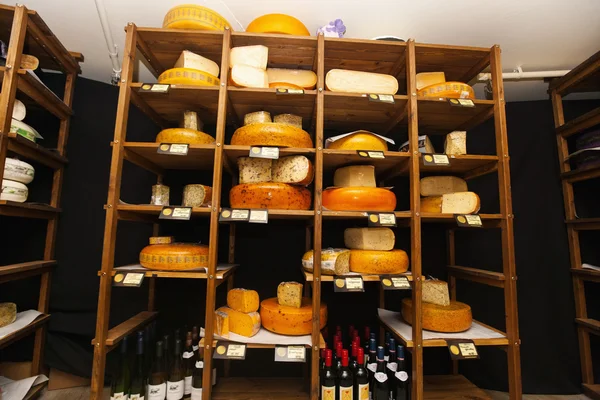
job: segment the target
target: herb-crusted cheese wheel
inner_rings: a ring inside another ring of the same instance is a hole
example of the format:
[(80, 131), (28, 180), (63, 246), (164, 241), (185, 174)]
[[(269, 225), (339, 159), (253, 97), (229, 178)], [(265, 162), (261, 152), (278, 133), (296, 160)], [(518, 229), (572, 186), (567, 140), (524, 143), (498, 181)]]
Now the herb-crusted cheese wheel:
[(204, 268), (208, 267), (208, 245), (181, 243), (174, 243), (172, 244), (159, 244), (146, 246), (140, 253), (140, 264), (146, 268), (156, 270), (164, 270), (169, 271), (186, 270), (203, 267)]
[(314, 147), (312, 140), (307, 132), (296, 127), (284, 124), (270, 123), (255, 123), (238, 128), (235, 132), (231, 140), (231, 145), (266, 146), (287, 147), (310, 148)]
[[(306, 335), (311, 334), (313, 316), (311, 299), (304, 297), (300, 308), (279, 305), (277, 298), (270, 298), (262, 301), (260, 311), (261, 319), (263, 328), (277, 334), (288, 335)], [(327, 321), (327, 306), (321, 302), (320, 313), (320, 329), (325, 328)]]
[(184, 186), (183, 194), (183, 198), (182, 205), (186, 207), (200, 207), (208, 205), (212, 200), (212, 188), (208, 186), (199, 184), (191, 184)]
[(361, 250), (350, 250), (350, 271), (365, 274), (397, 274), (406, 272), (408, 270), (409, 260), (406, 252), (402, 250), (397, 249), (389, 251)]
[(439, 213), (446, 214), (470, 214), (478, 212), (480, 208), (480, 200), (478, 195), (472, 192), (459, 192), (455, 193), (445, 194), (441, 196), (433, 196), (421, 198), (421, 212)]
[(418, 96), (441, 98), (462, 98), (475, 99), (475, 94), (473, 88), (465, 83), (457, 82), (446, 82), (442, 83), (439, 83), (427, 86), (417, 91)]
[(363, 131), (358, 132), (335, 141), (329, 144), (327, 148), (329, 149), (350, 150), (361, 150), (384, 151), (388, 151), (388, 146), (386, 141), (376, 136), (369, 132)]
[(173, 68), (165, 71), (158, 77), (158, 83), (176, 85), (208, 86), (214, 86), (219, 85), (220, 81), (217, 77), (203, 71), (189, 68)]
[(238, 288), (230, 290), (227, 294), (227, 306), (232, 309), (244, 313), (250, 313), (258, 311), (260, 301), (258, 293), (254, 290), (250, 290)]
[(230, 192), (230, 206), (236, 208), (284, 209), (305, 210), (310, 209), (311, 201), (311, 194), (309, 190), (303, 187), (294, 186), (282, 183), (266, 182), (264, 183), (254, 183), (235, 185)]
[(168, 29), (206, 30), (218, 30), (223, 31), (226, 27), (232, 29), (231, 26), (226, 19), (216, 12), (209, 8), (201, 6), (189, 4), (183, 4), (171, 8), (167, 13), (163, 21), (163, 28)]
[(272, 181), (275, 182), (285, 183), (294, 185), (305, 186), (309, 185), (312, 181), (314, 176), (314, 169), (312, 163), (307, 157), (300, 155), (283, 157), (272, 162)]
[(228, 307), (221, 307), (216, 311), (220, 311), (228, 315), (229, 325), (229, 331), (236, 334), (247, 337), (251, 337), (255, 335), (259, 332), (261, 325), (261, 318), (259, 312), (244, 313), (234, 310)]
[(310, 36), (309, 31), (303, 23), (294, 17), (284, 14), (266, 14), (255, 19), (246, 27), (246, 32), (259, 33), (287, 34), (299, 36)]
[(270, 182), (272, 179), (272, 160), (270, 159), (247, 157), (241, 157), (237, 160), (239, 172), (239, 184), (250, 183)]
[(346, 247), (357, 250), (373, 250), (388, 251), (393, 249), (395, 244), (395, 234), (390, 228), (380, 227), (374, 228), (347, 228), (344, 232), (344, 242)]
[[(327, 248), (329, 249), (322, 249), (321, 254), (321, 273), (325, 275), (346, 275), (350, 270), (350, 251), (347, 249)], [(307, 271), (312, 273), (314, 269), (314, 250), (310, 250), (304, 254), (302, 260), (303, 268)]]
[(161, 131), (156, 138), (156, 143), (176, 143), (199, 144), (211, 144), (215, 142), (214, 138), (206, 133), (186, 128), (169, 128)]
[(329, 210), (338, 211), (394, 211), (396, 206), (396, 196), (392, 191), (382, 188), (360, 187), (347, 187), (345, 188), (329, 188), (323, 191), (322, 196), (322, 205)]
[[(449, 306), (443, 306), (422, 302), (422, 328), (428, 330), (437, 332), (452, 333), (467, 331), (472, 325), (472, 314), (470, 306), (464, 303), (455, 301), (451, 301)], [(408, 298), (402, 299), (402, 315), (404, 319), (408, 324), (412, 324), (413, 317), (412, 310), (412, 300)]]
[(425, 177), (420, 180), (420, 192), (421, 196), (440, 196), (446, 194), (458, 192), (465, 192), (468, 190), (466, 181), (461, 178), (453, 176), (428, 176), (430, 177)]

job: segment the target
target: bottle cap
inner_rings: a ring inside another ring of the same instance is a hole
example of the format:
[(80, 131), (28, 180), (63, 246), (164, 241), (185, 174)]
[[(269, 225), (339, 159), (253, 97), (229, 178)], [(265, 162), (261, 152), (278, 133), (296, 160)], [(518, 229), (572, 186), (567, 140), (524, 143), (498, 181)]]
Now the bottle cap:
[(358, 347), (357, 342), (353, 342), (352, 345), (352, 350), (351, 348), (352, 353), (352, 357), (356, 358), (357, 356), (357, 351)]
[(337, 342), (336, 347), (336, 356), (339, 357), (337, 358), (342, 357), (342, 351), (343, 347), (341, 342)]
[(331, 350), (327, 350), (326, 353), (325, 359), (325, 363), (326, 367), (331, 367), (332, 365), (332, 354)]
[(369, 340), (370, 338), (370, 328), (369, 326), (365, 326), (364, 331), (365, 332), (364, 336), (366, 340)]
[(377, 349), (377, 358), (378, 362), (379, 360), (383, 361), (384, 359), (385, 350), (384, 347), (380, 346), (378, 346)]
[(404, 346), (402, 345), (398, 345), (397, 348), (397, 355), (398, 359), (404, 359), (405, 356), (404, 351)]
[(389, 351), (391, 352), (395, 352), (396, 350), (396, 345), (395, 340), (394, 338), (390, 338), (389, 341)]
[(369, 351), (375, 352), (377, 348), (376, 341), (376, 339), (372, 338), (371, 338), (369, 342)]
[(348, 350), (344, 349), (342, 352), (342, 365), (343, 367), (347, 367), (348, 365)]
[(359, 365), (363, 365), (364, 363), (364, 350), (361, 346), (357, 351), (357, 361)]

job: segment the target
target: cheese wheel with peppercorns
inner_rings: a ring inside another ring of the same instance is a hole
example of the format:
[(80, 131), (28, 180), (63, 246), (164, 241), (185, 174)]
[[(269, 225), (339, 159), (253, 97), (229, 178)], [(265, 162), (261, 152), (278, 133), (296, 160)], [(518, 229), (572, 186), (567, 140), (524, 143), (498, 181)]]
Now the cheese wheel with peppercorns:
[(239, 128), (235, 131), (231, 141), (231, 145), (264, 146), (290, 147), (303, 148), (314, 148), (312, 140), (307, 132), (291, 125), (278, 123), (253, 123)]
[[(262, 327), (274, 333), (285, 335), (306, 335), (311, 334), (313, 316), (311, 299), (304, 297), (300, 308), (280, 305), (277, 298), (270, 298), (262, 301), (260, 311)], [(321, 302), (320, 313), (320, 329), (325, 328), (327, 321), (327, 306)]]
[(303, 187), (295, 186), (283, 183), (264, 182), (262, 183), (254, 183), (235, 185), (230, 192), (230, 205), (234, 208), (282, 209), (306, 210), (310, 209), (311, 201), (311, 194), (309, 190)]

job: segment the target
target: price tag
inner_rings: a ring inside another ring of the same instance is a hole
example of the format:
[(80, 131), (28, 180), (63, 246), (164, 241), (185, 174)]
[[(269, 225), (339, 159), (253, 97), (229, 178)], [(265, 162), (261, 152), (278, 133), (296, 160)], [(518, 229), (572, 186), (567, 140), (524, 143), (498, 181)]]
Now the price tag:
[(426, 166), (450, 166), (450, 161), (447, 155), (445, 154), (424, 154), (422, 158), (423, 160), (423, 164)]
[(138, 91), (141, 92), (164, 93), (168, 93), (170, 89), (170, 84), (155, 84), (143, 83), (141, 87), (140, 87)]
[(219, 219), (220, 222), (248, 222), (250, 218), (250, 209), (222, 209)]
[(483, 226), (482, 221), (479, 215), (477, 214), (466, 215), (456, 214), (455, 217), (458, 226), (463, 227), (469, 227), (482, 228)]
[(247, 222), (254, 223), (260, 223), (267, 224), (268, 222), (268, 210), (264, 209), (251, 209), (250, 212), (249, 221)]
[(162, 143), (158, 146), (157, 153), (160, 154), (172, 155), (183, 156), (187, 156), (189, 149), (189, 144), (178, 144)]
[(225, 359), (244, 360), (246, 352), (246, 346), (245, 344), (225, 342), (219, 342), (216, 347), (213, 356), (216, 359)]
[(450, 354), (450, 355), (453, 360), (476, 359), (480, 359), (476, 346), (472, 340), (464, 339), (458, 339), (454, 340), (446, 340)]
[(369, 100), (369, 101), (376, 102), (382, 102), (392, 104), (396, 103), (395, 102), (394, 97), (393, 95), (375, 94), (368, 94), (367, 96)]
[(452, 98), (448, 99), (448, 103), (449, 102), (451, 106), (462, 107), (474, 108), (476, 106), (472, 99), (467, 99), (461, 98), (459, 99)]
[(275, 147), (254, 147), (254, 146), (250, 148), (249, 157), (256, 158), (279, 159), (279, 148)]
[(357, 154), (361, 157), (366, 158), (385, 159), (385, 156), (383, 151), (375, 151), (357, 150)]
[(118, 287), (141, 287), (145, 274), (136, 272), (123, 273), (119, 272), (120, 273), (116, 273), (113, 279), (113, 286)]
[(160, 216), (159, 214), (159, 219), (174, 220), (190, 220), (192, 213), (192, 207), (164, 207), (161, 211)]
[(305, 93), (303, 89), (280, 88), (279, 88), (276, 89), (276, 94), (279, 95), (302, 95)]
[(396, 219), (395, 214), (391, 213), (368, 213), (368, 226), (391, 226), (396, 227)]
[(363, 278), (359, 276), (355, 277), (334, 277), (334, 292), (364, 292), (364, 285)]
[(288, 346), (275, 346), (275, 362), (297, 362), (304, 363), (306, 360), (306, 348), (303, 346), (297, 346), (292, 345)]
[(380, 276), (382, 288), (385, 290), (406, 290), (411, 288), (409, 280), (407, 276), (400, 276), (382, 275)]

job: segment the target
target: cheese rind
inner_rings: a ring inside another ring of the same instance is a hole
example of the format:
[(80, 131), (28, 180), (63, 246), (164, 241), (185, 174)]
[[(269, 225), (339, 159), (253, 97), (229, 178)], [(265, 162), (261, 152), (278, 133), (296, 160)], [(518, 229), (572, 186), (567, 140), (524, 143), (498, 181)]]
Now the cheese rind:
[(397, 274), (407, 272), (409, 265), (409, 261), (407, 253), (402, 250), (396, 249), (389, 251), (355, 250), (350, 250), (350, 271), (365, 274)]
[(227, 307), (221, 307), (216, 311), (222, 311), (228, 315), (229, 325), (229, 331), (236, 334), (247, 337), (251, 337), (255, 335), (259, 332), (261, 325), (261, 320), (259, 312), (243, 313)]
[(199, 70), (188, 68), (172, 68), (163, 72), (158, 78), (158, 83), (176, 85), (208, 86), (215, 86), (220, 84), (219, 79), (215, 76)]
[(384, 151), (388, 150), (387, 142), (371, 133), (366, 131), (360, 131), (347, 136), (346, 136), (333, 142), (327, 142), (327, 149), (350, 150), (363, 150)]
[(446, 82), (445, 73), (443, 72), (426, 72), (422, 73), (416, 73), (416, 85), (417, 91), (427, 86)]
[(311, 201), (311, 192), (307, 189), (303, 187), (290, 185), (282, 183), (267, 182), (261, 183), (250, 183), (237, 185), (232, 188), (229, 195), (231, 208), (238, 208), (286, 209), (305, 210), (310, 209)]
[(283, 282), (279, 284), (277, 291), (277, 295), (278, 303), (283, 306), (288, 306), (297, 308), (301, 307), (302, 299), (302, 295), (303, 285), (297, 282)]
[(329, 188), (323, 191), (322, 196), (322, 204), (326, 209), (336, 211), (394, 211), (396, 206), (396, 196), (392, 191), (382, 188), (360, 187), (347, 187), (345, 188)]
[[(438, 332), (453, 333), (466, 331), (472, 326), (472, 314), (470, 306), (464, 303), (455, 301), (451, 301), (449, 306), (443, 306), (422, 302), (422, 328), (428, 330)], [(402, 303), (401, 312), (404, 319), (407, 323), (412, 325), (413, 316), (412, 309), (412, 299), (408, 298), (403, 298)]]
[(275, 182), (285, 183), (294, 185), (305, 186), (309, 185), (312, 181), (314, 176), (314, 169), (312, 163), (307, 157), (300, 155), (284, 157), (272, 161), (272, 181)]
[(174, 243), (172, 244), (159, 244), (146, 246), (140, 253), (140, 264), (146, 268), (156, 270), (187, 270), (197, 268), (208, 268), (208, 254), (209, 246), (207, 245), (184, 243)]
[(425, 280), (422, 284), (422, 301), (427, 303), (436, 304), (442, 306), (450, 306), (450, 299), (448, 287), (448, 283), (440, 280)]
[(227, 338), (229, 337), (229, 315), (221, 310), (216, 310), (214, 314), (215, 319), (214, 326), (214, 333), (219, 336)]
[(268, 88), (268, 78), (265, 71), (262, 69), (246, 65), (234, 65), (231, 71), (231, 80), (235, 86), (253, 88)]
[(155, 139), (156, 143), (176, 143), (199, 144), (211, 144), (215, 142), (215, 139), (211, 136), (203, 132), (185, 128), (169, 128), (161, 131)]
[(440, 83), (427, 86), (417, 91), (418, 96), (440, 98), (462, 98), (475, 99), (475, 94), (472, 87), (462, 82), (446, 82), (444, 83)]
[(187, 50), (184, 50), (176, 62), (173, 68), (188, 68), (202, 71), (212, 75), (218, 78), (220, 68), (215, 62), (209, 59), (197, 54)]
[[(321, 273), (325, 275), (346, 275), (350, 270), (350, 251), (347, 249), (331, 248), (321, 249)], [(303, 255), (302, 262), (303, 268), (307, 271), (312, 273), (314, 269), (314, 251), (310, 250)]]
[(421, 196), (440, 196), (446, 194), (458, 192), (465, 192), (468, 190), (467, 183), (464, 179), (453, 176), (428, 176), (430, 177), (425, 177), (420, 180), (420, 192)]
[(355, 250), (369, 250), (388, 251), (393, 249), (395, 244), (395, 234), (390, 228), (380, 227), (375, 228), (347, 228), (344, 232), (344, 243), (346, 247)]
[(433, 196), (421, 198), (421, 211), (424, 212), (450, 214), (470, 214), (478, 212), (480, 208), (480, 200), (478, 195), (472, 192), (457, 192), (455, 193), (445, 194), (441, 196)]
[(258, 311), (259, 306), (260, 302), (258, 293), (254, 290), (251, 290), (239, 288), (231, 289), (227, 294), (227, 306), (232, 309), (244, 313), (250, 313)]
[(338, 69), (331, 69), (326, 76), (326, 86), (328, 90), (336, 92), (358, 93), (369, 94), (386, 94), (393, 95), (397, 93), (398, 89), (398, 81), (391, 75), (367, 72)]
[(467, 154), (466, 143), (466, 131), (454, 131), (446, 135), (444, 147), (444, 153), (451, 155), (463, 155)]
[(210, 30), (218, 30), (222, 31), (226, 28), (232, 29), (228, 21), (216, 12), (209, 8), (201, 6), (188, 4), (184, 4), (173, 7), (169, 10), (165, 16), (163, 22), (163, 28), (168, 29)]
[(317, 80), (317, 75), (313, 71), (309, 70), (274, 68), (267, 68), (267, 73), (269, 80), (269, 84), (274, 83), (288, 83), (306, 89), (312, 89), (316, 86)]
[[(272, 298), (266, 299), (261, 302), (260, 314), (263, 328), (275, 333), (285, 335), (309, 335), (312, 331), (312, 326), (313, 316), (311, 299), (304, 297), (300, 308), (279, 305), (277, 298)], [(326, 305), (322, 301), (319, 313), (320, 317), (320, 330), (326, 326), (328, 314)]]
[(235, 131), (231, 141), (232, 145), (264, 146), (287, 147), (314, 148), (310, 135), (305, 131), (290, 125), (273, 123), (254, 123), (239, 128)]
[(371, 165), (360, 165), (356, 166), (350, 166), (336, 169), (334, 175), (334, 187), (376, 187), (375, 172), (375, 167)]
[(235, 47), (230, 50), (230, 68), (232, 68), (236, 65), (245, 65), (265, 70), (267, 65), (268, 57), (268, 47), (261, 45), (254, 45), (250, 46)]

